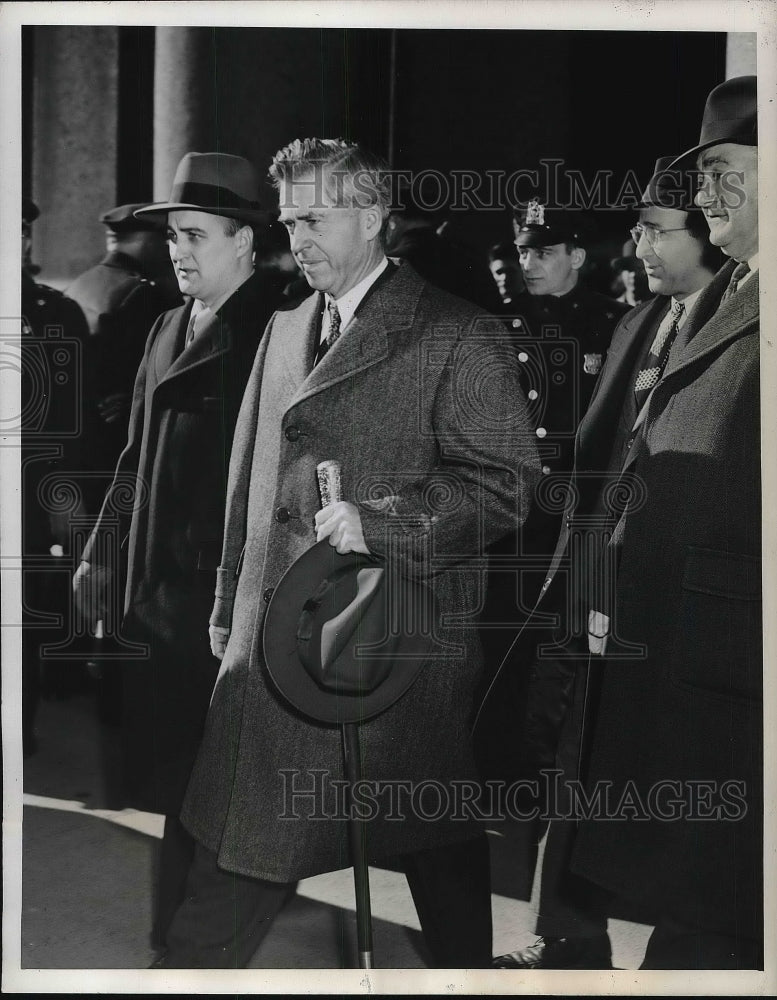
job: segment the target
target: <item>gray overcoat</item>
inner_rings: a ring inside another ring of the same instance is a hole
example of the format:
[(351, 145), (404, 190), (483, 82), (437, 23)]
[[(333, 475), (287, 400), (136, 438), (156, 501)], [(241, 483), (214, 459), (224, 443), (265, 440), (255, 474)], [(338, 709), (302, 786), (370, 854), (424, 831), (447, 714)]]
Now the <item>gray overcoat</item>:
[(315, 542), (313, 518), (320, 506), (315, 465), (330, 458), (341, 462), (344, 498), (358, 504), (368, 548), (377, 555), (400, 560), (405, 571), (428, 580), (438, 599), (437, 646), (411, 690), (391, 708), (360, 727), (364, 778), (370, 781), (405, 782), (405, 792), (393, 784), (394, 806), (377, 786), (366, 837), (370, 861), (472, 836), (466, 808), (456, 809), (451, 781), (475, 778), (468, 728), (482, 656), (474, 627), (483, 595), (484, 547), (524, 521), (540, 468), (510, 345), (502, 326), (473, 307), (424, 281), (405, 263), (371, 292), (344, 334), (312, 371), (324, 296), (314, 295), (293, 311), (275, 313), (258, 353), (238, 420), (231, 461), (224, 546), (212, 622), (232, 629), (214, 691), (202, 744), (181, 815), (186, 826), (231, 871), (275, 881), (288, 881), (348, 866), (347, 829), (332, 782), (344, 781), (340, 731), (299, 716), (276, 690), (265, 668), (261, 629), (270, 591), (291, 564)]
[[(762, 696), (759, 311), (757, 273), (715, 311), (736, 262), (729, 262), (703, 291), (689, 320), (696, 329), (691, 341), (674, 353), (648, 404), (644, 441), (632, 465), (645, 494), (625, 520), (613, 622), (621, 642), (644, 646), (642, 657), (619, 645), (605, 661), (588, 778), (589, 792), (606, 790), (612, 818), (592, 818), (581, 823), (571, 867), (581, 875), (682, 922), (722, 933), (757, 938), (761, 931), (762, 849)], [(577, 437), (585, 447), (607, 393), (604, 383)], [(612, 357), (602, 379), (615, 375), (619, 358)], [(617, 810), (624, 795), (633, 806)]]

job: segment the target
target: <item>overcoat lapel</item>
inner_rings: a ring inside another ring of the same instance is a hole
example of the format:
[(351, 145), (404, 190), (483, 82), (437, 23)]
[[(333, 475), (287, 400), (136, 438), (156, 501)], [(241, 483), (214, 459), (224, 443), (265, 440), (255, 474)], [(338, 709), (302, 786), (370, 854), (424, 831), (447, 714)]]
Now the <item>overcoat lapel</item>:
[[(717, 308), (706, 322), (701, 323), (696, 318), (696, 327), (688, 344), (675, 357), (671, 356), (662, 380), (672, 380), (677, 374), (697, 362), (706, 355), (717, 350), (727, 342), (740, 336), (744, 331), (748, 323), (758, 317), (759, 274), (755, 273), (745, 286)], [(733, 267), (726, 266), (713, 280), (717, 302), (728, 283)], [(705, 302), (701, 305), (709, 306), (714, 299), (705, 297)]]
[(388, 277), (359, 309), (344, 333), (310, 372), (291, 401), (289, 408), (369, 367), (382, 361), (388, 356), (390, 334), (411, 327), (423, 285), (419, 278), (408, 268), (400, 266), (395, 273)]
[[(228, 351), (232, 343), (232, 336), (229, 324), (219, 313), (209, 317), (189, 347), (180, 350), (160, 382), (167, 382)], [(186, 330), (191, 311), (190, 307), (186, 312), (185, 321), (182, 325)]]
[[(622, 345), (616, 354), (611, 347), (600, 379), (588, 408), (579, 427), (576, 444), (577, 464), (587, 468), (584, 457), (590, 445), (599, 438), (602, 425), (609, 428), (618, 419), (622, 409), (626, 392), (631, 391), (632, 377), (639, 357), (646, 349), (644, 332), (655, 328), (668, 307), (668, 299), (664, 296), (657, 296), (643, 309), (635, 310), (625, 318), (619, 332), (618, 343)], [(611, 436), (611, 430), (607, 429), (604, 435), (608, 441)], [(641, 336), (634, 336), (635, 328), (639, 328)]]
[(157, 385), (167, 376), (183, 348), (183, 344), (191, 313), (193, 303), (190, 301), (187, 305), (180, 308), (175, 315), (170, 317), (164, 324), (161, 334), (156, 340), (153, 363), (155, 376)]

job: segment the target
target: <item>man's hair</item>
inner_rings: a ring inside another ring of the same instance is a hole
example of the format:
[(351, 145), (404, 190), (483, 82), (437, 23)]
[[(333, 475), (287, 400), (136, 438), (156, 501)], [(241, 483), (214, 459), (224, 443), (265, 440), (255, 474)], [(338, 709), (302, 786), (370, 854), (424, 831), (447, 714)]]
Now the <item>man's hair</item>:
[(378, 206), (385, 222), (388, 216), (391, 200), (390, 170), (387, 161), (354, 143), (339, 139), (306, 138), (295, 140), (276, 153), (269, 169), (269, 175), (275, 189), (280, 192), (282, 185), (313, 176), (316, 191), (326, 192), (333, 203), (340, 206), (362, 208)]
[(223, 226), (225, 235), (228, 237), (234, 237), (243, 228), (251, 224), (236, 218), (232, 218), (224, 216), (220, 216)]
[(713, 272), (717, 272), (727, 258), (718, 248), (711, 244), (709, 239), (710, 231), (706, 218), (700, 209), (693, 208), (687, 211), (686, 227), (690, 235), (702, 245), (702, 251), (701, 262), (702, 266)]

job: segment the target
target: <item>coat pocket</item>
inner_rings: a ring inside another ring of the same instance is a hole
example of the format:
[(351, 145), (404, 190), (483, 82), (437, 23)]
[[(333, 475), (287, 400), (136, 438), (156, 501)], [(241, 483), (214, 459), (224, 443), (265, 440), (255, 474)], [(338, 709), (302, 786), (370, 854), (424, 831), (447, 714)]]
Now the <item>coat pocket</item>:
[(678, 686), (733, 699), (761, 699), (762, 689), (761, 562), (760, 558), (719, 550), (691, 547), (686, 550), (686, 559), (681, 583), (678, 623), (670, 661), (670, 676)]

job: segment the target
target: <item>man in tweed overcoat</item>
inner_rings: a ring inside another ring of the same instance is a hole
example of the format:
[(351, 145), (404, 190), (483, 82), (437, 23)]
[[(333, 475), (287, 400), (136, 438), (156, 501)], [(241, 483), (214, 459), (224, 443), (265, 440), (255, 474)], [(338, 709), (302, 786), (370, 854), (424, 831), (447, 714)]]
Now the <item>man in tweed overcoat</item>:
[[(496, 320), (480, 316), (476, 308), (429, 285), (407, 264), (396, 267), (385, 258), (382, 240), (389, 204), (384, 162), (341, 140), (304, 140), (278, 152), (272, 170), (293, 252), (315, 294), (293, 311), (279, 312), (271, 321), (255, 362), (238, 421), (231, 460), (224, 548), (210, 630), (215, 653), (224, 657), (184, 808), (183, 821), (199, 843), (187, 895), (168, 936), (167, 967), (244, 966), (295, 879), (349, 866), (346, 822), (336, 817), (335, 783), (344, 780), (340, 731), (298, 715), (274, 687), (262, 656), (262, 625), (271, 592), (291, 563), (324, 537), (341, 552), (359, 551), (398, 561), (404, 572), (426, 579), (437, 597), (436, 648), (409, 692), (388, 710), (360, 726), (364, 776), (373, 782), (404, 782), (409, 792), (391, 820), (381, 799), (365, 832), (370, 862), (397, 857), (408, 878), (434, 965), (442, 967), (485, 966), (490, 962), (491, 930), (488, 854), (485, 836), (454, 807), (454, 781), (477, 782), (467, 727), (482, 661), (475, 626), (481, 600), (485, 545), (524, 521), (540, 468), (508, 340)], [(321, 512), (315, 466), (331, 458), (341, 463), (344, 499)]]

